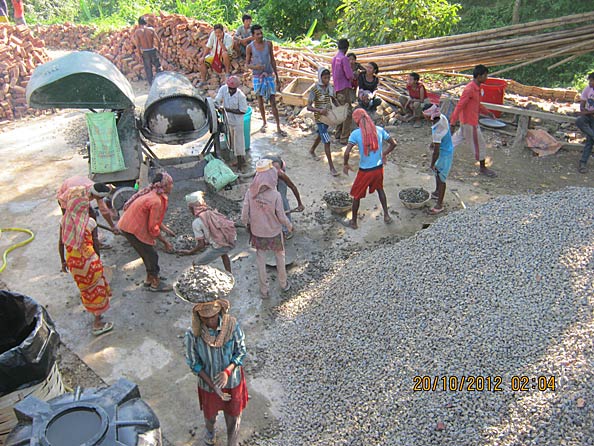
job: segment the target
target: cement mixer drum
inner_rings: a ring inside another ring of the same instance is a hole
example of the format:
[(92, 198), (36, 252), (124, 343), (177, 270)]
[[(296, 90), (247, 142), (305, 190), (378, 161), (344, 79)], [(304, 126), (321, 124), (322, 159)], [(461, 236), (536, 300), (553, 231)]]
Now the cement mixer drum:
[(209, 115), (206, 100), (200, 96), (187, 78), (179, 73), (171, 72), (161, 72), (155, 77), (147, 98), (143, 115), (143, 123), (141, 131), (146, 138), (154, 142), (169, 144), (184, 144), (195, 140), (205, 135), (209, 130)]

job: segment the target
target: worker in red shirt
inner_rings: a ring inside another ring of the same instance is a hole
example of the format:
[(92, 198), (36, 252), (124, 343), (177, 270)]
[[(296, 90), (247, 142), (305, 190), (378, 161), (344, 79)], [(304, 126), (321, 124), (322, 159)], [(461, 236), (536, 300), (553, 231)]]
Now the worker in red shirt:
[[(484, 114), (494, 119), (495, 115), (481, 104), (481, 92), (480, 85), (486, 81), (488, 77), (488, 68), (483, 65), (478, 65), (474, 68), (473, 75), (473, 81), (466, 86), (458, 103), (451, 117), (452, 132), (453, 136), (452, 140), (455, 148), (461, 145), (469, 146), (474, 150), (475, 158), (480, 164), (480, 173), (489, 177), (497, 177), (496, 173), (492, 170), (486, 167), (485, 158), (486, 144), (481, 132), (479, 125), (479, 115)], [(459, 118), (461, 125), (457, 132), (454, 134), (454, 126)]]

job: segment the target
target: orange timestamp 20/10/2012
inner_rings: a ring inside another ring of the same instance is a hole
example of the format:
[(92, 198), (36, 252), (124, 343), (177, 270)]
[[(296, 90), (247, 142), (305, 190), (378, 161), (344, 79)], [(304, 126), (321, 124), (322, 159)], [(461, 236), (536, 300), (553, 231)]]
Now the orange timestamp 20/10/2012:
[(555, 376), (537, 376), (533, 377), (521, 375), (512, 375), (508, 380), (499, 375), (464, 375), (440, 376), (418, 375), (413, 377), (413, 391), (458, 391), (481, 392), (501, 392), (507, 390), (524, 392), (533, 391), (554, 391), (556, 387), (556, 381)]

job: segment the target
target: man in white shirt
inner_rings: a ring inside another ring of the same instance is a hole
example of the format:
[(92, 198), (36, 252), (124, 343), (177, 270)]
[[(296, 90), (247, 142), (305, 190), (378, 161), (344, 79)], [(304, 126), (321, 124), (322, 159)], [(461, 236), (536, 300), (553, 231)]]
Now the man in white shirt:
[(233, 48), (233, 37), (224, 31), (223, 25), (219, 24), (215, 24), (206, 44), (206, 46), (203, 50), (203, 54), (199, 60), (199, 69), (201, 76), (201, 81), (199, 86), (204, 86), (206, 79), (208, 66), (218, 73), (222, 73), (223, 69), (228, 76), (232, 67), (230, 61)]
[(241, 170), (245, 165), (245, 150), (244, 127), (244, 116), (247, 111), (247, 100), (245, 94), (239, 89), (240, 81), (237, 76), (232, 76), (227, 79), (226, 84), (220, 87), (215, 98), (215, 102), (223, 107), (227, 113), (228, 124), (231, 136), (231, 147), (237, 159), (237, 167)]

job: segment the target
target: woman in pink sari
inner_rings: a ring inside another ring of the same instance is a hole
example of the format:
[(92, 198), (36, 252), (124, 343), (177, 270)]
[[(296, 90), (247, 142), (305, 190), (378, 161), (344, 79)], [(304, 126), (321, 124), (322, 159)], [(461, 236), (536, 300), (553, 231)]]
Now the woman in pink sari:
[(291, 288), (286, 275), (284, 242), (282, 230), (283, 225), (288, 228), (289, 233), (293, 231), (293, 226), (285, 214), (281, 195), (277, 190), (278, 175), (270, 160), (259, 160), (256, 166), (256, 175), (245, 196), (242, 213), (242, 222), (247, 226), (250, 233), (251, 243), (256, 250), (256, 255), (259, 278), (260, 293), (263, 298), (269, 298), (269, 290), (266, 271), (266, 251), (273, 251), (276, 258), (277, 272), (279, 281), (282, 291), (286, 292)]

